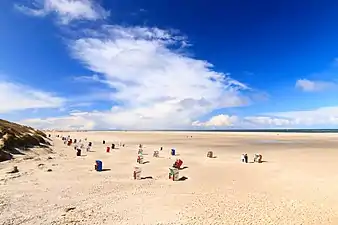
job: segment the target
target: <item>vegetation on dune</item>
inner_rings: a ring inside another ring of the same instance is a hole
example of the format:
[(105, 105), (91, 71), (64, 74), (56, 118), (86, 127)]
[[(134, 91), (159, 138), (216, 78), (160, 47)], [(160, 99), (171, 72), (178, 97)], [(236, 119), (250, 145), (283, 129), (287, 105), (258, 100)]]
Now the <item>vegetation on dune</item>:
[(24, 151), (28, 148), (44, 145), (51, 145), (48, 141), (47, 136), (44, 132), (37, 130), (31, 127), (25, 126), (0, 119), (0, 161), (3, 161), (11, 159), (13, 154), (17, 153), (19, 149)]

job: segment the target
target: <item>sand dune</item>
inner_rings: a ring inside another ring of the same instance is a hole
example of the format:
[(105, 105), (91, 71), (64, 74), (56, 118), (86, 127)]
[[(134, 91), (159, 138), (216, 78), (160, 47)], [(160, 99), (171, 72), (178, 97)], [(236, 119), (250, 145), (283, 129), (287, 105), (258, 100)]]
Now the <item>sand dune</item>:
[[(336, 160), (338, 156), (337, 148), (338, 144), (338, 134), (219, 133), (152, 132), (68, 132), (63, 134), (79, 139), (87, 137), (93, 144), (92, 152), (85, 152), (78, 158), (74, 149), (64, 145), (60, 139), (54, 138), (53, 149), (55, 153), (35, 155), (33, 159), (26, 160), (19, 156), (14, 160), (0, 163), (0, 224), (117, 224), (316, 224), (338, 224), (338, 198), (337, 191), (338, 177)], [(154, 179), (133, 180), (133, 168), (136, 164), (138, 144), (144, 144), (145, 160), (150, 162), (142, 165), (142, 177), (151, 177)], [(180, 171), (180, 177), (187, 177), (185, 181), (173, 181), (168, 179), (169, 168), (177, 158), (182, 159), (186, 168)], [(240, 157), (243, 152), (248, 153), (251, 161), (255, 152), (263, 154), (263, 163), (240, 163)], [(105, 153), (106, 147), (121, 140), (127, 146)], [(103, 166), (108, 171), (96, 172), (93, 167), (96, 159), (103, 160)], [(152, 157), (153, 151), (163, 146), (159, 159)], [(21, 172), (13, 174), (7, 173), (15, 164)], [(170, 156), (170, 148), (175, 148), (179, 156)], [(216, 158), (206, 158), (208, 150), (213, 151)], [(107, 141), (104, 146), (102, 140)]]

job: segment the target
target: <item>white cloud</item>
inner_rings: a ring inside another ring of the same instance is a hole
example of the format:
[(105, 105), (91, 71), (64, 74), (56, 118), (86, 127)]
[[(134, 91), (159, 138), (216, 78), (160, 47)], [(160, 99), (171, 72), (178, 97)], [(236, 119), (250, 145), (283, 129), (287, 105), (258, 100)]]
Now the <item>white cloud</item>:
[(333, 107), (323, 107), (315, 109), (303, 111), (293, 111), (285, 112), (269, 113), (264, 116), (258, 117), (252, 117), (248, 120), (257, 124), (265, 124), (273, 126), (288, 127), (323, 127), (327, 126), (338, 125), (338, 106)]
[(34, 89), (30, 87), (19, 84), (12, 83), (8, 82), (0, 81), (0, 113), (7, 113), (18, 110), (32, 109), (43, 108), (57, 108), (62, 106), (65, 101), (63, 98), (57, 97), (50, 93)]
[(313, 81), (306, 79), (299, 79), (301, 80), (297, 80), (295, 86), (301, 90), (307, 92), (313, 92), (324, 91), (336, 88), (337, 90), (338, 88), (338, 84), (334, 82), (322, 81), (317, 81), (319, 80)]
[(322, 107), (317, 109), (304, 111), (294, 111), (286, 112), (272, 113), (269, 115), (278, 117), (285, 118), (292, 121), (294, 124), (301, 125), (311, 126), (318, 125), (338, 125), (338, 106), (336, 107)]
[(252, 127), (253, 126), (273, 127), (289, 127), (293, 125), (295, 125), (293, 121), (289, 119), (277, 118), (266, 116), (251, 116), (249, 117), (245, 117), (244, 120), (244, 124), (250, 125), (246, 123), (250, 123)]
[(91, 76), (78, 76), (74, 77), (74, 81), (81, 82), (103, 82), (97, 74), (95, 74)]
[(289, 127), (293, 125), (294, 125), (293, 121), (288, 119), (277, 118), (268, 116), (250, 116), (242, 118), (238, 117), (239, 116), (231, 115), (222, 114), (218, 115), (215, 115), (205, 122), (195, 121), (192, 124), (193, 127), (208, 128), (212, 127), (221, 129), (222, 128), (263, 128), (284, 127)]
[(17, 9), (27, 14), (35, 16), (45, 16), (49, 14), (57, 14), (59, 21), (63, 24), (67, 24), (72, 21), (79, 20), (94, 20), (103, 19), (109, 16), (111, 14), (105, 10), (93, 0), (33, 0), (32, 7), (28, 7), (19, 5), (14, 5)]
[(32, 126), (39, 129), (49, 129), (68, 130), (90, 130), (95, 128), (95, 123), (94, 121), (90, 121), (85, 118), (85, 114), (83, 115), (79, 115), (73, 114), (68, 116), (43, 119), (37, 118), (20, 121), (20, 123), (27, 125)]
[[(242, 106), (248, 104), (250, 100), (242, 95), (241, 90), (248, 90), (247, 86), (233, 79), (227, 74), (218, 73), (212, 70), (212, 65), (207, 62), (191, 58), (181, 52), (177, 52), (175, 46), (179, 48), (185, 39), (170, 32), (156, 28), (109, 26), (102, 26), (100, 31), (96, 30), (92, 32), (86, 30), (86, 37), (71, 41), (69, 44), (73, 57), (81, 61), (91, 71), (100, 75), (78, 78), (82, 80), (91, 80), (107, 84), (111, 89), (110, 95), (120, 106), (119, 111), (103, 112), (106, 121), (104, 126), (111, 127), (134, 129), (188, 127), (192, 121), (207, 113), (218, 108)], [(90, 118), (97, 118), (93, 113)]]
[(209, 120), (208, 120), (204, 122), (196, 121), (195, 120), (192, 124), (192, 126), (205, 127), (231, 127), (239, 123), (239, 118), (236, 116), (231, 116), (223, 114), (222, 114), (211, 117)]
[(197, 127), (210, 127), (227, 128), (231, 127), (244, 128), (291, 128), (314, 127), (322, 127), (338, 125), (338, 106), (334, 107), (323, 107), (316, 109), (304, 111), (295, 111), (285, 112), (269, 113), (265, 115), (255, 116), (247, 116), (242, 118), (232, 115), (232, 116), (223, 114), (217, 115), (212, 117), (208, 120), (204, 122), (196, 121), (192, 123), (192, 126)]

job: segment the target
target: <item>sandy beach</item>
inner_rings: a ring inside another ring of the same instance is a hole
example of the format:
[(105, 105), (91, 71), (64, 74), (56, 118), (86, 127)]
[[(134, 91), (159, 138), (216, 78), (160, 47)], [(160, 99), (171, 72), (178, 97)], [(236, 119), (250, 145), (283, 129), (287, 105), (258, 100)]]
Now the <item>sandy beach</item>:
[[(41, 149), (21, 156), (16, 156), (15, 160), (0, 163), (0, 225), (21, 224), (45, 225), (50, 224), (122, 224), (291, 224), (338, 224), (338, 150), (338, 134), (245, 133), (232, 133), (200, 132), (196, 133), (174, 132), (59, 132), (52, 133), (53, 153), (47, 152)], [(73, 147), (66, 146), (60, 138), (55, 138), (56, 134), (82, 139), (86, 138), (93, 143), (92, 152), (83, 151), (82, 156), (78, 157)], [(144, 160), (149, 162), (142, 165), (142, 177), (153, 177), (134, 181), (133, 170), (136, 165), (138, 144), (143, 144)], [(180, 181), (168, 180), (169, 167), (174, 163), (175, 159), (181, 159), (183, 163), (179, 176), (187, 178)], [(245, 163), (240, 162), (242, 153), (248, 153), (250, 162), (252, 162), (254, 153), (263, 154), (263, 163)], [(125, 147), (106, 152), (106, 147), (119, 142), (125, 143)], [(94, 170), (95, 160), (102, 160), (105, 171), (99, 172)], [(153, 151), (163, 147), (163, 151), (159, 152), (159, 158), (153, 158)], [(7, 174), (14, 166), (18, 166), (19, 173)], [(207, 151), (213, 151), (215, 158), (206, 158)], [(177, 156), (170, 156), (171, 148), (176, 148)], [(102, 144), (102, 140), (106, 140), (106, 144)]]

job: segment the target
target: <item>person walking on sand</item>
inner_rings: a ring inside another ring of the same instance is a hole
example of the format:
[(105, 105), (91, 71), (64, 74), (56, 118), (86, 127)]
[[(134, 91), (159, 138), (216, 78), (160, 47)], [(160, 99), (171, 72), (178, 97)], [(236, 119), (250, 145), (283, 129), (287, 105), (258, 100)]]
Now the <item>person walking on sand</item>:
[(241, 156), (241, 160), (244, 164), (245, 160), (245, 154), (242, 154)]
[(245, 163), (248, 163), (248, 155), (246, 154), (244, 155)]

